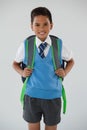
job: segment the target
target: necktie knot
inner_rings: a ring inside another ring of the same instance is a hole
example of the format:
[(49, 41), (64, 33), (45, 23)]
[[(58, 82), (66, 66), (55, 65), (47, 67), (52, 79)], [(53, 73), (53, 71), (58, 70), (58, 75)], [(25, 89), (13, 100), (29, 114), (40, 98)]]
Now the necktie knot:
[(47, 45), (46, 41), (45, 43), (41, 43), (39, 47), (40, 53), (39, 51), (39, 55), (43, 58), (46, 57), (44, 55), (44, 51), (47, 46)]

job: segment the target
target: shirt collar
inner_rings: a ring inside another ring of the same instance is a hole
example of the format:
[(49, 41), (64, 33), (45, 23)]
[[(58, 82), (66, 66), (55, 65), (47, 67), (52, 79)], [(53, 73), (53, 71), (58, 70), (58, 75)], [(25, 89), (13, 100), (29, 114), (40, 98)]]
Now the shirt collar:
[[(39, 46), (42, 42), (36, 35), (36, 43), (37, 49)], [(49, 36), (47, 36), (47, 37), (44, 42), (46, 42), (50, 47), (51, 45), (51, 40)]]

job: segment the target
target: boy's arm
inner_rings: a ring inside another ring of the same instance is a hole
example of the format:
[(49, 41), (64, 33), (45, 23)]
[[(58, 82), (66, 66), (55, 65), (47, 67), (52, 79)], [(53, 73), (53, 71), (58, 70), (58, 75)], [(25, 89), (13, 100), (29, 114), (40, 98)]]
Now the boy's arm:
[(69, 73), (72, 68), (74, 64), (74, 62), (73, 58), (69, 60), (69, 62), (68, 60), (64, 69), (62, 68), (56, 70), (55, 72), (58, 76), (63, 77), (64, 77)]
[(23, 77), (27, 77), (31, 75), (32, 71), (32, 69), (26, 68), (28, 67), (24, 68), (24, 71), (21, 67), (21, 62), (19, 63), (15, 61), (14, 61), (12, 65), (13, 65), (13, 67), (16, 71), (17, 72)]
[(72, 59), (68, 61), (65, 68), (64, 67), (65, 75), (65, 76), (69, 73), (72, 68), (74, 64), (74, 62), (73, 57)]

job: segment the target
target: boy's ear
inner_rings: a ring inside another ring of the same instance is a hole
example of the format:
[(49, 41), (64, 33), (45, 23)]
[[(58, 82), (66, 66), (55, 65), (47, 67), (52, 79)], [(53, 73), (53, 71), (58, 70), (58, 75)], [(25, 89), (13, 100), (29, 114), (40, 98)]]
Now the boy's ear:
[(53, 23), (51, 23), (50, 28), (51, 30), (53, 27)]

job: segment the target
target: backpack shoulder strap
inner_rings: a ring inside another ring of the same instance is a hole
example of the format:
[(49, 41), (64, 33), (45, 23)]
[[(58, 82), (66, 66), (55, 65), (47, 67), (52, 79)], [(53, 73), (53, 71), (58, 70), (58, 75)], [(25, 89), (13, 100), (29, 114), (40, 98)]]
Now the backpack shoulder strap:
[[(52, 55), (54, 67), (54, 71), (55, 70), (61, 67), (64, 68), (64, 61), (62, 59), (62, 54), (61, 56), (62, 48), (62, 40), (55, 36), (51, 35), (50, 35), (52, 42)], [(66, 111), (66, 106), (67, 102), (66, 99), (66, 95), (65, 90), (63, 84), (62, 86), (62, 92), (63, 106), (63, 111), (64, 115)], [(61, 80), (62, 83), (63, 78), (60, 77), (59, 79)]]
[(35, 48), (36, 48), (35, 45), (35, 35), (33, 35), (29, 37), (25, 40), (25, 45), (24, 43), (25, 49), (25, 59), (26, 63), (29, 68), (33, 68), (34, 64)]
[[(36, 46), (35, 48), (35, 35), (29, 37), (25, 40), (24, 44), (25, 48), (25, 57), (26, 65), (23, 67), (25, 67), (27, 64), (28, 68), (32, 68), (33, 69), (34, 64), (35, 50)], [(26, 84), (28, 79), (28, 77), (26, 78), (22, 77), (22, 81), (24, 82), (23, 85), (20, 97), (20, 100), (23, 106), (24, 103), (24, 97), (26, 88)], [(23, 63), (23, 65), (24, 65), (24, 64)]]
[[(35, 35), (31, 35), (33, 36), (29, 36), (29, 37), (25, 39), (24, 44), (24, 51), (25, 53), (24, 62), (21, 63), (21, 68), (24, 69), (27, 65), (28, 68), (32, 68), (33, 70), (34, 65), (34, 61), (35, 51), (36, 47), (35, 46)], [(27, 79), (23, 77), (21, 77), (21, 78), (23, 83), (25, 80)]]
[(61, 39), (58, 38), (58, 37), (51, 35), (50, 36), (50, 37), (52, 41), (52, 55), (54, 67), (54, 71), (55, 70), (61, 67), (62, 63), (62, 58), (61, 54), (62, 50), (62, 43)]

